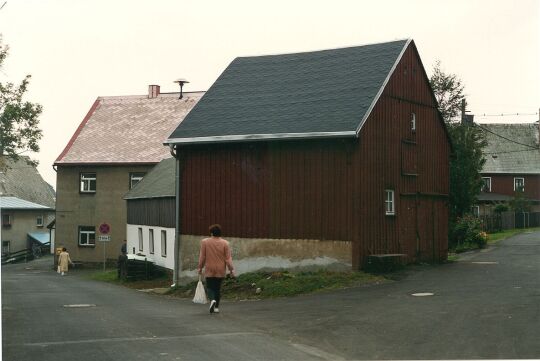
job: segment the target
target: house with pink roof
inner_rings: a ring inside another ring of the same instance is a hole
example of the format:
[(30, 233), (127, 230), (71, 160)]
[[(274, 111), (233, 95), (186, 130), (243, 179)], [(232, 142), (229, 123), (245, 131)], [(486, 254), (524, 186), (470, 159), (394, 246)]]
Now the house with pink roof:
[[(62, 152), (54, 163), (57, 174), (56, 232), (56, 247), (67, 247), (73, 260), (82, 263), (95, 263), (116, 260), (126, 234), (127, 211), (124, 196), (150, 170), (162, 160), (171, 156), (169, 148), (163, 145), (164, 141), (199, 100), (205, 92), (184, 92), (181, 98), (178, 93), (160, 93), (159, 85), (150, 85), (148, 94), (132, 96), (118, 96), (98, 97)], [(99, 242), (100, 224), (109, 224), (110, 242)]]

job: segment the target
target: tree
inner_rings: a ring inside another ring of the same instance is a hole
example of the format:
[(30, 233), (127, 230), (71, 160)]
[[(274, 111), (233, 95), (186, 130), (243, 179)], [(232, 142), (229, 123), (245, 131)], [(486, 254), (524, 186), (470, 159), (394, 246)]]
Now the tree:
[(477, 196), (480, 192), (483, 183), (480, 173), (485, 162), (482, 149), (487, 145), (484, 132), (473, 124), (466, 124), (456, 120), (461, 108), (462, 101), (465, 100), (464, 87), (460, 79), (454, 74), (446, 74), (441, 69), (439, 60), (434, 67), (430, 82), (439, 106), (439, 110), (447, 127), (452, 144), (452, 152), (450, 162), (450, 192), (449, 196), (450, 224), (450, 235), (458, 219), (471, 212), (471, 207), (475, 204)]
[(457, 119), (460, 113), (462, 101), (465, 100), (464, 90), (464, 86), (459, 78), (454, 74), (447, 74), (443, 72), (439, 59), (435, 64), (432, 75), (430, 79), (430, 83), (438, 103), (438, 107), (443, 119), (447, 124)]
[[(27, 91), (31, 76), (27, 74), (20, 84), (16, 85), (10, 82), (0, 82), (0, 168), (6, 166), (5, 157), (14, 161), (19, 159), (20, 154), (28, 151), (35, 152), (39, 152), (39, 145), (38, 143), (42, 136), (42, 132), (39, 128), (39, 117), (42, 112), (42, 105), (24, 100), (24, 96)], [(9, 47), (4, 45), (0, 36), (0, 69), (2, 69), (3, 62), (7, 58), (9, 51)], [(37, 161), (28, 159), (31, 164), (37, 165)]]

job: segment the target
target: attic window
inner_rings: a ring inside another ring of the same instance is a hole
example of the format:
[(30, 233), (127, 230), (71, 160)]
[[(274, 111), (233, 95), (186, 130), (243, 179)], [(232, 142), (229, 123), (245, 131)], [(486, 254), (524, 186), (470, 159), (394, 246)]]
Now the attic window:
[(481, 191), (486, 192), (491, 192), (491, 177), (482, 177), (482, 182), (483, 182), (482, 186)]
[(128, 189), (131, 189), (138, 183), (142, 180), (145, 174), (145, 173), (140, 172), (136, 172), (134, 173), (130, 173), (130, 188)]
[(38, 215), (36, 219), (36, 226), (41, 227), (43, 227), (43, 215)]
[(416, 130), (416, 116), (414, 112), (412, 113), (411, 114), (411, 118), (410, 122), (411, 126), (411, 129), (414, 133)]

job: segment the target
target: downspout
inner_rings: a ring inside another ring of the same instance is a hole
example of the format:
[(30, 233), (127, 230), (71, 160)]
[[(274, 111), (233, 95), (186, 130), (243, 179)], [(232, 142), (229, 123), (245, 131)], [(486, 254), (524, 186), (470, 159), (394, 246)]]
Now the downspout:
[(175, 230), (174, 253), (174, 262), (173, 283), (170, 287), (176, 287), (179, 283), (179, 278), (181, 270), (182, 265), (180, 252), (181, 248), (180, 225), (180, 201), (181, 197), (180, 180), (180, 158), (177, 146), (170, 144), (170, 152), (172, 156), (176, 158), (175, 167)]

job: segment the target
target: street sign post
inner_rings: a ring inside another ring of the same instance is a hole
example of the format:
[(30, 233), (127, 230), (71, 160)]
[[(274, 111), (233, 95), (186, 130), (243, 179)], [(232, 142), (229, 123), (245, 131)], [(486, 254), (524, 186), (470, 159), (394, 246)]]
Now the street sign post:
[(110, 242), (111, 238), (110, 234), (109, 233), (111, 229), (110, 225), (107, 223), (104, 223), (100, 224), (99, 229), (100, 234), (98, 237), (98, 241), (102, 242), (103, 246), (103, 271), (107, 270), (106, 269), (106, 242)]

